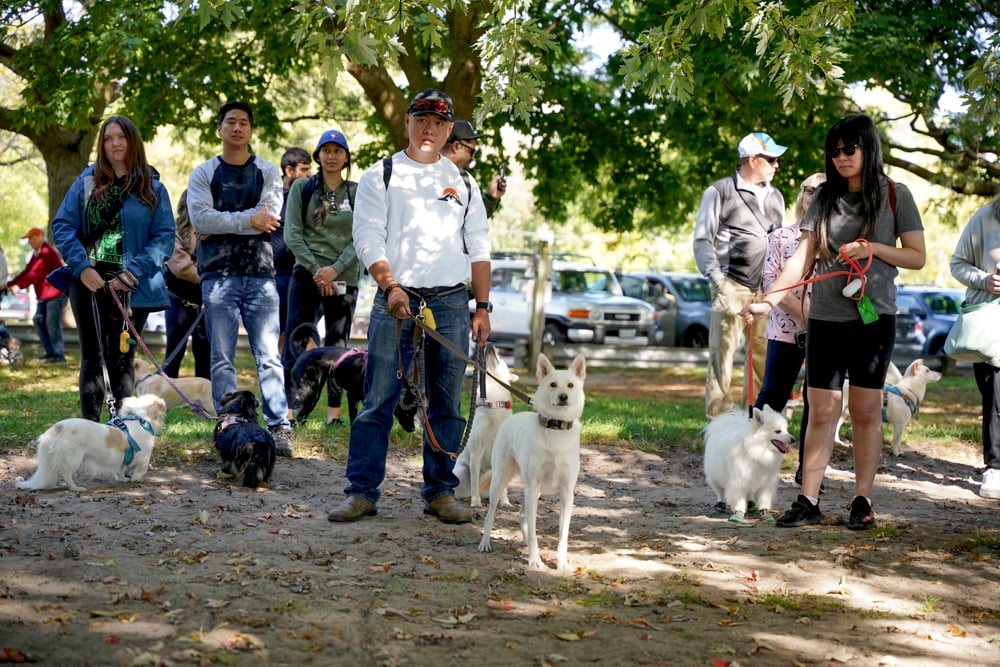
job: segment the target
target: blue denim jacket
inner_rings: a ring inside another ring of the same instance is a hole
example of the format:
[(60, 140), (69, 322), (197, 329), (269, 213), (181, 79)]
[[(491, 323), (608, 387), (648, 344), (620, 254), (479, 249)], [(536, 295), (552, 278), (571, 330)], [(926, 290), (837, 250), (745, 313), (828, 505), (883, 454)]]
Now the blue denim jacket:
[[(175, 223), (167, 189), (156, 178), (153, 185), (157, 200), (157, 207), (152, 211), (132, 195), (125, 201), (121, 213), (125, 268), (137, 277), (140, 286), (132, 296), (132, 305), (139, 308), (164, 309), (170, 305), (161, 266), (174, 249)], [(86, 202), (95, 186), (94, 165), (90, 165), (74, 182), (67, 193), (52, 223), (52, 235), (57, 247), (76, 279), (92, 263), (81, 241), (85, 231), (86, 217)]]

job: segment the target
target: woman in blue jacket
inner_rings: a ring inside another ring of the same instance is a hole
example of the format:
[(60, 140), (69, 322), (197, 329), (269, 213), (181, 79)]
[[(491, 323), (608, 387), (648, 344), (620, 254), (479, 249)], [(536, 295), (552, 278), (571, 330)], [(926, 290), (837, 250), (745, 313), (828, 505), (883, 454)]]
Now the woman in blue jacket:
[(131, 308), (131, 319), (137, 331), (141, 331), (150, 312), (167, 309), (169, 300), (160, 266), (173, 250), (175, 227), (169, 196), (153, 168), (148, 164), (140, 135), (134, 124), (124, 116), (109, 116), (100, 127), (97, 160), (72, 184), (52, 224), (53, 239), (72, 273), (69, 291), (81, 346), (80, 395), (82, 417), (99, 422), (106, 390), (102, 366), (106, 367), (116, 405), (133, 393), (135, 344), (122, 339), (126, 326), (121, 312), (109, 292), (114, 289), (126, 308)]

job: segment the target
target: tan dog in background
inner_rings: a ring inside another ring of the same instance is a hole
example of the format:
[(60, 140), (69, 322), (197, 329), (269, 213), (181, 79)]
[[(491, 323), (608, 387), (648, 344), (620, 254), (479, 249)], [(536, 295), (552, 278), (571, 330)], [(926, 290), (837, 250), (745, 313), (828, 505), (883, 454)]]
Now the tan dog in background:
[[(901, 456), (901, 442), (904, 429), (918, 409), (925, 396), (927, 385), (942, 379), (942, 374), (927, 367), (922, 359), (917, 359), (908, 366), (897, 382), (891, 383), (893, 369), (898, 375), (898, 369), (891, 363), (887, 378), (887, 382), (884, 392), (882, 416), (884, 422), (892, 427), (892, 440), (891, 444), (892, 454), (897, 457)], [(848, 413), (848, 390), (849, 384), (845, 382), (843, 403), (844, 407), (837, 429), (837, 441), (839, 444), (839, 428)]]
[[(134, 388), (137, 395), (141, 396), (149, 394), (158, 396), (164, 400), (168, 409), (187, 404), (168, 383), (166, 379), (159, 373), (153, 373), (149, 363), (136, 357), (133, 362), (134, 378)], [(181, 377), (170, 379), (187, 398), (194, 402), (200, 403), (212, 416), (216, 415), (213, 399), (210, 380), (198, 377)]]

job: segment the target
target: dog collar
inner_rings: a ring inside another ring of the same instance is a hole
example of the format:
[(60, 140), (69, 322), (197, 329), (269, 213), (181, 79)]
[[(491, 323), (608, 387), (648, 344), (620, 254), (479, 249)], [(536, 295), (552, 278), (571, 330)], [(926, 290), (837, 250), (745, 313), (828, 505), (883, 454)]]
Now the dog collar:
[(154, 435), (154, 431), (151, 424), (143, 418), (136, 415), (126, 415), (122, 417), (114, 416), (107, 424), (118, 428), (123, 432), (127, 440), (129, 447), (124, 454), (124, 465), (130, 465), (134, 459), (134, 455), (139, 452), (141, 448), (128, 431), (126, 421), (137, 421), (150, 435)]
[(232, 425), (248, 421), (248, 420), (241, 416), (235, 414), (229, 413), (230, 414), (220, 415), (218, 419), (217, 427), (220, 432)]
[(538, 418), (541, 425), (546, 429), (559, 430), (570, 430), (576, 424), (575, 420), (566, 421), (568, 420), (549, 419), (539, 414)]
[(512, 401), (509, 400), (505, 401), (498, 401), (490, 402), (479, 400), (481, 401), (477, 401), (477, 407), (481, 407), (493, 409), (512, 409)]

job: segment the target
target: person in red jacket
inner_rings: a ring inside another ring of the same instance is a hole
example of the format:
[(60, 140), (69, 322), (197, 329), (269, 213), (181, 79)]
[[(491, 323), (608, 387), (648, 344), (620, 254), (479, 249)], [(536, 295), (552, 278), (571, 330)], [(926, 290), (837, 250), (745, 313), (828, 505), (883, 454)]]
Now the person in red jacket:
[(61, 267), (63, 263), (58, 253), (46, 240), (44, 231), (34, 226), (21, 238), (27, 240), (33, 251), (24, 270), (10, 280), (6, 287), (12, 294), (33, 285), (38, 305), (33, 320), (39, 339), (45, 352), (42, 363), (66, 363), (62, 324), (62, 314), (66, 301), (66, 296), (46, 279), (50, 272)]

